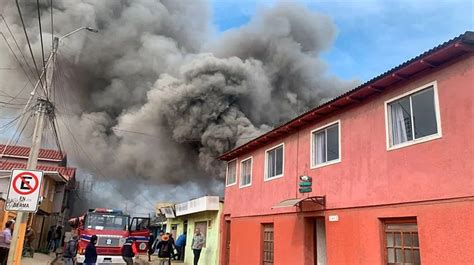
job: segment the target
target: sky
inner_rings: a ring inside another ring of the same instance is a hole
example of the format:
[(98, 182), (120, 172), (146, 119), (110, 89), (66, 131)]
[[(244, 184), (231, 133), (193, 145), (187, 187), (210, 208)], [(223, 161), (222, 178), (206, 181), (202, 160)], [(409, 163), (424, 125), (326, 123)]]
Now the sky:
[[(313, 0), (309, 1), (287, 0), (285, 2), (302, 2), (310, 9), (331, 17), (338, 29), (338, 34), (331, 49), (321, 55), (327, 63), (331, 73), (343, 79), (357, 79), (364, 82), (440, 44), (469, 30), (474, 30), (474, 0), (396, 0)], [(260, 8), (273, 5), (278, 1), (270, 0), (212, 0), (213, 22), (218, 34), (247, 23)]]

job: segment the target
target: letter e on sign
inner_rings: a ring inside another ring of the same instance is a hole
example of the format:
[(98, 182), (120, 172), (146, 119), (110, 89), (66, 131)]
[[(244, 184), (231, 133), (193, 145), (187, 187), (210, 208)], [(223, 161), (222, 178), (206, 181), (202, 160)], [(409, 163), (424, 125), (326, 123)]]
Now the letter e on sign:
[(10, 211), (36, 212), (38, 205), (38, 201), (40, 193), (40, 189), (43, 177), (43, 171), (25, 170), (13, 169), (11, 177), (6, 201), (5, 210)]

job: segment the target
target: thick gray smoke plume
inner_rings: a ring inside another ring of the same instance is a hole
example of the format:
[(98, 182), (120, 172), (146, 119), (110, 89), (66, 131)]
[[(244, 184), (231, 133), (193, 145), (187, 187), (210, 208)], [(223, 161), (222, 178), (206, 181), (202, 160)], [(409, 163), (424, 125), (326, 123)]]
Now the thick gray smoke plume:
[[(64, 98), (57, 103), (58, 115), (63, 119), (92, 160), (96, 162), (106, 175), (119, 181), (122, 191), (132, 193), (128, 186), (131, 180), (152, 187), (145, 192), (147, 196), (154, 196), (154, 188), (177, 186), (183, 191), (187, 185), (194, 187), (188, 197), (210, 193), (222, 193), (223, 165), (215, 160), (216, 156), (263, 133), (278, 124), (341, 93), (354, 85), (353, 81), (347, 82), (330, 75), (325, 64), (319, 57), (320, 53), (331, 46), (336, 34), (336, 29), (330, 18), (309, 10), (298, 4), (278, 4), (271, 8), (260, 10), (248, 24), (213, 38), (208, 3), (199, 1), (151, 0), (107, 0), (103, 1), (83, 0), (54, 0), (54, 20), (55, 34), (68, 32), (80, 26), (91, 26), (100, 29), (98, 34), (82, 32), (65, 40), (60, 47), (58, 83)], [(41, 61), (36, 5), (21, 4), (37, 58)], [(1, 11), (26, 50), (22, 29), (14, 1), (0, 0)], [(66, 134), (66, 149), (83, 171), (96, 175), (90, 161), (74, 154), (80, 151)], [(41, 1), (42, 5), (43, 26), (45, 46), (50, 47), (49, 1)], [(13, 78), (3, 74), (0, 80), (1, 90), (8, 83), (21, 84), (22, 76), (18, 74)], [(15, 63), (2, 46), (1, 62)], [(159, 198), (174, 199), (175, 194), (159, 189)], [(63, 124), (62, 132), (67, 134), (68, 128)]]

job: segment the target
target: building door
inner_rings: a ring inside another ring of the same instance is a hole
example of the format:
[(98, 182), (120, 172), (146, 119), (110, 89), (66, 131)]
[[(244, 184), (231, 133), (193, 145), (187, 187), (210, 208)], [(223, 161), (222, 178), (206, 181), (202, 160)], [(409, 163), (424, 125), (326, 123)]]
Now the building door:
[(225, 264), (227, 265), (231, 264), (229, 263), (230, 259), (230, 251), (231, 233), (231, 221), (225, 221), (225, 232), (226, 238), (225, 255)]
[(176, 240), (178, 235), (177, 234), (178, 224), (173, 224), (172, 223), (170, 232), (174, 239)]
[(274, 228), (273, 224), (264, 224), (263, 227), (263, 265), (273, 265), (274, 263)]
[(315, 265), (326, 265), (327, 263), (326, 248), (326, 240), (325, 219), (323, 218), (317, 218), (314, 222), (314, 260)]

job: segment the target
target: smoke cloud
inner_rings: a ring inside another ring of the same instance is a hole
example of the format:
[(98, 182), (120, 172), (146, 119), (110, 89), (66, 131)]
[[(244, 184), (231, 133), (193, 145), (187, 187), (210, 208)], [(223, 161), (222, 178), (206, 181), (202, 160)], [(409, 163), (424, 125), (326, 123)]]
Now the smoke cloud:
[[(139, 192), (153, 200), (181, 200), (205, 194), (223, 194), (224, 165), (214, 159), (220, 154), (250, 140), (298, 114), (327, 100), (354, 86), (357, 81), (343, 81), (327, 72), (327, 66), (319, 56), (325, 50), (330, 48), (337, 33), (336, 27), (330, 18), (295, 3), (289, 4), (282, 3), (260, 10), (248, 24), (214, 37), (209, 3), (204, 1), (144, 0), (109, 0), (105, 1), (79, 0), (54, 0), (54, 35), (64, 34), (81, 26), (90, 26), (100, 29), (98, 34), (82, 32), (68, 38), (60, 45), (55, 82), (57, 114), (66, 150), (70, 158), (84, 174), (92, 174), (97, 182), (113, 181), (121, 193), (133, 195)], [(20, 4), (38, 61), (42, 62), (36, 4)], [(0, 8), (25, 53), (27, 48), (14, 1), (0, 0)], [(21, 72), (13, 74), (0, 71), (0, 88), (11, 94), (26, 82)], [(43, 21), (43, 32), (45, 47), (51, 46), (51, 27), (49, 19), (49, 1), (40, 1)], [(15, 61), (6, 47), (1, 46), (0, 60), (3, 64), (16, 65)], [(100, 190), (99, 199), (118, 198), (117, 192)], [(137, 184), (140, 190), (129, 189), (131, 184)], [(13, 43), (11, 36), (5, 34), (9, 42)], [(100, 168), (100, 175), (91, 160)], [(75, 140), (69, 135), (68, 130), (74, 134)], [(28, 88), (22, 96), (27, 97)], [(3, 23), (0, 28), (5, 33)]]

